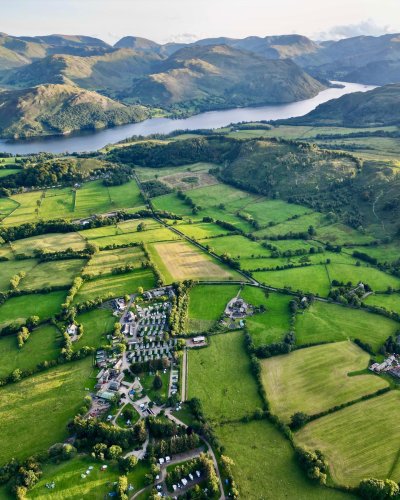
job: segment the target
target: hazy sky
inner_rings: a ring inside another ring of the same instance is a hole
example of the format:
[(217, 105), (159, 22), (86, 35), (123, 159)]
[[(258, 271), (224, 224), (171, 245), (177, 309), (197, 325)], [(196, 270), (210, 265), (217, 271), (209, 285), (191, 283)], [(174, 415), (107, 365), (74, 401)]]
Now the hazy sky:
[(92, 35), (113, 43), (124, 35), (143, 36), (159, 42), (176, 41), (187, 41), (212, 36), (245, 37), (243, 36), (298, 33), (317, 38), (340, 38), (362, 34), (378, 35), (387, 32), (400, 32), (400, 0), (0, 0), (1, 10), (0, 31), (16, 35), (30, 35), (58, 33)]

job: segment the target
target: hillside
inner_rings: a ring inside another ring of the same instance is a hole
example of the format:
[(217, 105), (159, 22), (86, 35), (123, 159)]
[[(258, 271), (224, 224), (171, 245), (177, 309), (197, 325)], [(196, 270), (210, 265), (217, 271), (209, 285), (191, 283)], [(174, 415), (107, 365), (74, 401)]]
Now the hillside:
[(101, 90), (110, 93), (132, 86), (132, 80), (149, 73), (160, 59), (156, 54), (139, 52), (129, 49), (119, 49), (105, 54), (87, 57), (68, 55), (54, 55), (43, 58), (23, 67), (7, 73), (1, 82), (5, 85), (20, 87), (28, 87), (48, 83), (59, 83), (74, 84), (87, 89)]
[(312, 74), (322, 78), (326, 78), (347, 81), (356, 81), (362, 83), (379, 85), (398, 82), (399, 69), (394, 70), (400, 62), (400, 34), (388, 34), (381, 36), (361, 36), (344, 39), (321, 46), (317, 52), (310, 54), (302, 54), (295, 58), (296, 62)]
[(325, 88), (322, 84), (311, 77), (289, 60), (268, 60), (256, 54), (239, 50), (223, 45), (198, 47), (194, 46), (181, 49), (161, 64), (162, 71), (150, 75), (136, 82), (131, 89), (131, 95), (137, 97), (142, 103), (164, 107), (183, 106), (198, 109), (210, 109), (261, 104), (291, 102), (312, 97)]
[(0, 33), (0, 72), (27, 65), (36, 60), (41, 59), (49, 55), (56, 54), (93, 55), (98, 55), (115, 50), (107, 44), (101, 40), (90, 37), (81, 36), (54, 35), (38, 37), (16, 37), (4, 33)]
[(77, 87), (66, 85), (55, 85), (49, 84), (23, 90), (0, 92), (0, 136), (4, 138), (24, 138), (42, 135), (64, 134), (83, 129), (94, 129), (123, 124), (143, 120), (148, 116), (146, 109), (140, 106), (125, 106), (95, 92), (86, 91)]
[(395, 84), (377, 88), (371, 91), (352, 93), (319, 105), (315, 110), (302, 117), (294, 118), (284, 121), (287, 123), (302, 125), (328, 125), (358, 127), (381, 126), (396, 125), (400, 124), (400, 84)]

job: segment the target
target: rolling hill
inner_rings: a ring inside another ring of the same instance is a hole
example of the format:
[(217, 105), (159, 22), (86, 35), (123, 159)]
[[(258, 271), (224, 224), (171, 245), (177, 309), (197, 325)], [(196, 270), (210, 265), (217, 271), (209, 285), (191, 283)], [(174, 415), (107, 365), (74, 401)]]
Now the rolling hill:
[(144, 120), (148, 115), (147, 110), (141, 106), (126, 106), (94, 92), (84, 90), (75, 86), (47, 84), (28, 89), (0, 92), (0, 136), (4, 138), (24, 138), (42, 135), (64, 134), (83, 129), (95, 129)]
[(129, 94), (137, 97), (144, 104), (170, 108), (175, 106), (192, 107), (199, 110), (272, 103), (285, 103), (312, 97), (325, 88), (323, 85), (314, 79), (289, 60), (267, 60), (261, 56), (224, 45), (214, 45), (210, 46), (191, 46), (180, 50), (159, 65), (161, 70), (139, 80), (133, 86)]
[(303, 67), (310, 73), (319, 77), (347, 81), (354, 81), (362, 83), (379, 85), (399, 82), (400, 48), (400, 34), (389, 34), (381, 36), (360, 36), (341, 40), (327, 44), (321, 45), (319, 50), (314, 53), (298, 55), (295, 59), (296, 63)]
[(355, 127), (383, 126), (396, 125), (400, 125), (400, 84), (394, 84), (380, 87), (364, 93), (360, 92), (345, 95), (337, 99), (331, 100), (318, 106), (315, 110), (302, 117), (293, 118), (283, 122), (299, 125), (329, 125)]
[(74, 84), (86, 89), (99, 90), (111, 94), (116, 91), (131, 87), (133, 80), (151, 72), (155, 64), (161, 60), (156, 54), (139, 52), (129, 49), (118, 49), (104, 54), (87, 57), (68, 55), (51, 55), (9, 72), (0, 80), (3, 85), (21, 88), (50, 83), (57, 83)]

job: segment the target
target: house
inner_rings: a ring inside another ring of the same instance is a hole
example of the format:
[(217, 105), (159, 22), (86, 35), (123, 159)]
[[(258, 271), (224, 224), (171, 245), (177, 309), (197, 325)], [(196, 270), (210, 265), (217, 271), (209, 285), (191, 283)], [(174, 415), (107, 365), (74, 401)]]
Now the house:
[(181, 482), (183, 486), (186, 486), (188, 482), (186, 478), (182, 478)]
[(73, 323), (67, 327), (67, 333), (71, 336), (75, 336), (77, 333), (78, 328), (76, 327), (78, 326)]
[(193, 343), (196, 344), (202, 343), (206, 341), (206, 337), (204, 336), (197, 336), (192, 339)]

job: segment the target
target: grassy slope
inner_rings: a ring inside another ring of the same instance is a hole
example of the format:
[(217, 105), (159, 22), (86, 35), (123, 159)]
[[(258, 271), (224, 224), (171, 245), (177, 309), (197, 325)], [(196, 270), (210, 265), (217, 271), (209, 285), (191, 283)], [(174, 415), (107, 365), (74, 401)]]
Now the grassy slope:
[(277, 429), (267, 420), (245, 423), (227, 424), (217, 428), (217, 435), (225, 449), (224, 454), (233, 459), (235, 463), (233, 470), (234, 476), (239, 488), (241, 498), (252, 499), (279, 500), (295, 499), (304, 500), (341, 500), (354, 498), (352, 496), (313, 484), (307, 478), (296, 462), (293, 451), (289, 443)]
[(49, 361), (57, 358), (60, 352), (61, 340), (61, 335), (57, 328), (51, 325), (43, 325), (33, 331), (25, 345), (20, 349), (18, 348), (17, 339), (15, 335), (0, 338), (0, 377), (8, 376), (14, 370), (18, 368), (22, 370), (34, 369), (40, 363), (44, 361)]
[[(68, 419), (73, 416), (82, 404), (84, 394), (85, 382), (92, 371), (91, 360), (88, 358), (84, 360), (59, 366), (43, 373), (33, 376), (21, 382), (0, 389), (0, 420), (2, 424), (2, 445), (0, 449), (0, 463), (4, 463), (12, 457), (22, 458), (45, 449), (55, 442), (63, 440), (67, 436), (66, 427)], [(18, 406), (18, 413), (14, 410)]]
[(272, 412), (285, 421), (289, 421), (291, 416), (298, 410), (311, 415), (374, 392), (388, 385), (386, 381), (372, 374), (360, 375), (349, 377), (348, 373), (367, 368), (370, 356), (350, 341), (331, 344), (312, 347), (295, 351), (287, 355), (274, 357), (263, 361), (262, 379), (270, 402)]
[[(390, 477), (396, 481), (400, 481), (400, 469), (396, 467), (398, 460), (400, 429), (398, 422), (398, 417), (400, 406), (400, 394), (397, 390), (368, 401), (362, 402), (317, 420), (307, 425), (296, 434), (296, 442), (313, 449), (321, 449), (329, 461), (333, 478), (338, 482), (343, 484), (356, 485), (361, 479), (369, 477), (385, 478)], [(392, 469), (395, 475), (391, 475)]]
[(298, 344), (321, 342), (322, 341), (340, 341), (349, 338), (351, 339), (358, 338), (370, 344), (376, 352), (380, 346), (386, 339), (390, 335), (394, 334), (398, 328), (398, 324), (387, 318), (369, 313), (361, 310), (357, 310), (344, 307), (338, 305), (315, 302), (313, 306), (302, 314), (298, 314), (296, 322), (296, 336)]
[(239, 285), (230, 285), (198, 285), (190, 291), (190, 298), (188, 318), (189, 318), (188, 325), (190, 331), (198, 332), (205, 331), (217, 321), (223, 313), (228, 301), (236, 295), (239, 289)]
[(29, 316), (36, 315), (42, 320), (50, 318), (56, 314), (60, 309), (61, 305), (64, 301), (66, 295), (66, 291), (60, 291), (47, 294), (24, 295), (19, 297), (13, 297), (6, 301), (0, 308), (0, 328), (12, 322), (16, 322), (23, 323)]
[(189, 352), (189, 381), (188, 390), (189, 398), (196, 397), (200, 398), (203, 404), (206, 416), (212, 421), (222, 421), (226, 419), (236, 419), (252, 413), (256, 408), (261, 406), (261, 401), (258, 395), (255, 382), (250, 371), (250, 364), (244, 349), (242, 332), (233, 332), (212, 337), (209, 348)]
[(254, 344), (257, 345), (281, 341), (283, 337), (290, 330), (289, 315), (289, 309), (288, 304), (290, 300), (289, 296), (282, 295), (271, 292), (267, 300), (263, 291), (253, 287), (245, 287), (240, 296), (246, 301), (255, 306), (265, 305), (266, 311), (262, 313), (258, 313), (253, 316), (246, 318), (246, 326), (253, 339)]

